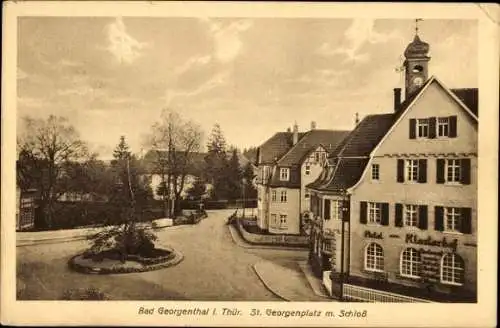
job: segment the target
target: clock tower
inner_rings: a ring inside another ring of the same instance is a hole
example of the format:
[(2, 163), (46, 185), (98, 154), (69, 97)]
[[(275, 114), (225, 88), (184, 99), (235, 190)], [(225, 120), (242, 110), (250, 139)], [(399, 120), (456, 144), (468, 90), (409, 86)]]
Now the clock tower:
[[(404, 53), (405, 59), (404, 63), (405, 73), (405, 98), (407, 99), (417, 90), (423, 85), (428, 78), (428, 63), (430, 59), (428, 55), (429, 51), (429, 44), (421, 40), (418, 34), (418, 27), (417, 25), (415, 36), (412, 42), (407, 47)], [(418, 25), (418, 20), (415, 21)]]

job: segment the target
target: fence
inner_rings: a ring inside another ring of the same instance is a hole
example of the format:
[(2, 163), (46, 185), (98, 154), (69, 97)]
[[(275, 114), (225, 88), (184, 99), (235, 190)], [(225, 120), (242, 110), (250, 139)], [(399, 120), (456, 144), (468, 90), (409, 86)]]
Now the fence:
[[(236, 199), (234, 200), (204, 200), (202, 201), (204, 208), (208, 210), (215, 209), (236, 209), (245, 207), (246, 208), (257, 208), (257, 199)], [(195, 200), (182, 200), (180, 204), (182, 209), (198, 209), (201, 201)]]
[(260, 234), (248, 232), (243, 224), (241, 219), (236, 219), (237, 227), (241, 234), (244, 239), (248, 242), (253, 244), (268, 245), (292, 246), (295, 247), (308, 247), (309, 243), (307, 236), (299, 235), (284, 235), (264, 234)]
[(368, 288), (354, 285), (347, 284), (343, 284), (343, 296), (346, 301), (365, 302), (371, 302), (394, 303), (432, 303), (431, 301), (402, 295), (378, 290)]

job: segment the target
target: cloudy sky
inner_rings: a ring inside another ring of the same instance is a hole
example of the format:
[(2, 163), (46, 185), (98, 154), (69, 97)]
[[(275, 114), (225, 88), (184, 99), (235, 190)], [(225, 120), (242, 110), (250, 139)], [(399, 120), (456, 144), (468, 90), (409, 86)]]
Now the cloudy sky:
[[(384, 20), (285, 18), (209, 18), (149, 18), (113, 17), (105, 18), (23, 17), (18, 20), (18, 119), (25, 115), (44, 117), (54, 114), (68, 117), (86, 141), (106, 159), (121, 136), (125, 134), (134, 151), (140, 151), (142, 137), (158, 118), (163, 108), (171, 108), (200, 124), (208, 134), (214, 123), (219, 122), (229, 143), (242, 147), (257, 146), (277, 131), (284, 131), (296, 121), (300, 130), (308, 130), (312, 121), (316, 121), (319, 129), (352, 129), (356, 111), (361, 116), (390, 111), (392, 106), (392, 88), (402, 86), (402, 76), (394, 70), (401, 63), (403, 50), (415, 35), (413, 20)], [(450, 87), (477, 87), (477, 22), (470, 20), (426, 20), (420, 23), (419, 36), (431, 46), (430, 72)]]

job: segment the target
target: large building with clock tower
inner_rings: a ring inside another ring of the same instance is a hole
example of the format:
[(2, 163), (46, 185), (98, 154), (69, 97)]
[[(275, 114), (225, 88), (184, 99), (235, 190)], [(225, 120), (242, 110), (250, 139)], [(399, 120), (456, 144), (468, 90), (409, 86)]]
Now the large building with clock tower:
[(477, 277), (477, 182), (478, 88), (450, 89), (435, 76), (429, 76), (429, 44), (421, 40), (416, 29), (415, 36), (405, 49), (405, 96), (401, 98), (401, 88), (394, 89), (394, 108), (390, 112), (366, 116), (335, 150), (328, 159), (318, 179), (308, 185), (312, 215), (310, 261), (314, 271), (323, 276), (324, 284), (333, 296), (352, 301), (405, 302), (475, 302)]

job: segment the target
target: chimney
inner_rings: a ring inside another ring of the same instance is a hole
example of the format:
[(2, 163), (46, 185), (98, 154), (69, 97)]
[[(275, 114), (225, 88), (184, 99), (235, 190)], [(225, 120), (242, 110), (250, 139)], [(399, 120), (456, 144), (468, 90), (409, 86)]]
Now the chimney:
[(311, 130), (315, 130), (316, 128), (316, 122), (315, 121), (311, 121)]
[(360, 122), (359, 117), (359, 113), (356, 112), (355, 115), (355, 125), (356, 127), (359, 123)]
[(401, 88), (394, 88), (394, 111), (397, 112), (398, 112), (401, 102)]
[(298, 126), (296, 122), (293, 127), (293, 145), (295, 145), (298, 141)]

